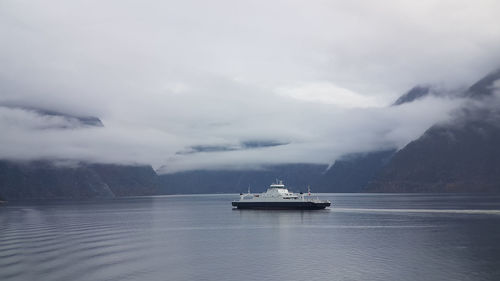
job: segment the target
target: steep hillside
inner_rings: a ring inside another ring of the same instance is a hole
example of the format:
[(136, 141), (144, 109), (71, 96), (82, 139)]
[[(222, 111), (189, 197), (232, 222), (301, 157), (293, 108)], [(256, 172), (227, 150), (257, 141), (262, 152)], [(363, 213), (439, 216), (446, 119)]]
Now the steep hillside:
[(352, 192), (359, 192), (364, 189), (373, 178), (389, 161), (396, 151), (394, 150), (386, 150), (367, 153), (360, 153), (347, 155), (335, 162), (314, 184), (314, 192), (343, 192), (347, 193)]
[(496, 81), (500, 81), (500, 71), (495, 71), (473, 85), (465, 94), (472, 100), (460, 112), (456, 112), (454, 121), (448, 123), (435, 125), (429, 129), (418, 139), (410, 143), (395, 154), (391, 161), (376, 177), (366, 190), (380, 192), (500, 192), (500, 103), (496, 93)]
[(158, 178), (156, 173), (151, 166), (137, 166), (115, 165), (94, 164), (89, 166), (89, 168), (96, 172), (105, 183), (109, 186), (114, 195), (119, 196), (132, 196), (153, 195), (159, 192)]
[(72, 166), (56, 164), (49, 161), (18, 162), (10, 161), (0, 161), (0, 196), (6, 200), (45, 199), (67, 199), (108, 198), (118, 196), (129, 196), (150, 195), (158, 193), (157, 175), (150, 166), (127, 166), (79, 163)]
[(45, 161), (38, 161), (27, 163), (21, 163), (9, 161), (0, 161), (0, 196), (6, 200), (43, 199), (49, 199), (70, 198), (74, 199), (87, 198), (98, 198), (115, 197), (107, 184), (103, 182), (99, 175), (95, 171), (84, 166), (72, 167), (61, 167)]

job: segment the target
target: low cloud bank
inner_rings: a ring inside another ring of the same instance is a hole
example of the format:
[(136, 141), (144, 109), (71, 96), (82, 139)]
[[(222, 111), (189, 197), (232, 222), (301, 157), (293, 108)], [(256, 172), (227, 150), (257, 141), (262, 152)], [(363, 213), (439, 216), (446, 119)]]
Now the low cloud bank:
[[(444, 96), (427, 97), (411, 103), (389, 107), (403, 92), (420, 83), (440, 84), (443, 89), (468, 86), (500, 63), (500, 1), (431, 1), (389, 0), (384, 3), (361, 1), (237, 1), (147, 0), (139, 2), (73, 0), (51, 5), (42, 0), (24, 1), (6, 0), (0, 4), (0, 106), (0, 158), (17, 160), (54, 159), (61, 163), (76, 161), (131, 164), (150, 164), (161, 172), (172, 172), (191, 169), (245, 168), (280, 163), (331, 163), (345, 153), (369, 151), (403, 146), (420, 135), (432, 124), (446, 121), (462, 101)], [(70, 119), (25, 108), (35, 108), (77, 116), (97, 116), (105, 126), (80, 126), (77, 118)], [(16, 105), (26, 109), (4, 106)]]
[[(446, 121), (453, 110), (460, 106), (463, 101), (431, 97), (411, 103), (395, 107), (347, 109), (321, 104), (309, 103), (305, 105), (290, 98), (275, 96), (280, 106), (263, 108), (258, 104), (234, 104), (235, 108), (242, 108), (240, 114), (231, 114), (226, 118), (220, 117), (212, 122), (196, 116), (183, 121), (194, 126), (153, 127), (131, 123), (104, 121), (105, 127), (80, 126), (67, 118), (43, 115), (33, 111), (16, 108), (0, 107), (0, 126), (4, 133), (0, 141), (0, 158), (19, 160), (49, 159), (62, 160), (77, 160), (100, 163), (149, 164), (163, 173), (194, 169), (232, 169), (255, 168), (270, 164), (293, 163), (329, 163), (346, 153), (369, 151), (403, 146), (420, 135), (435, 122)], [(203, 107), (194, 100), (186, 104), (186, 110), (193, 106)]]

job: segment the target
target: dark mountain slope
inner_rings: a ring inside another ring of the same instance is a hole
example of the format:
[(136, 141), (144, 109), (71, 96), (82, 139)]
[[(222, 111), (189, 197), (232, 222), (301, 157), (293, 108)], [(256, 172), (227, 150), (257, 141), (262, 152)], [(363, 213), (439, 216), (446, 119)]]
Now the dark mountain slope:
[(422, 98), (430, 94), (431, 90), (430, 86), (417, 85), (406, 93), (397, 99), (393, 104), (393, 106), (396, 106), (401, 105), (406, 103), (410, 103), (414, 101)]
[(115, 196), (132, 196), (153, 195), (159, 192), (158, 176), (151, 166), (136, 166), (101, 164), (94, 164), (89, 166), (90, 169), (94, 170), (109, 187)]
[(58, 117), (63, 119), (67, 121), (68, 125), (65, 127), (61, 127), (60, 129), (68, 128), (83, 127), (102, 127), (104, 126), (102, 122), (98, 117), (92, 116), (81, 116), (50, 110), (35, 107), (18, 105), (6, 104), (0, 104), (0, 106), (5, 108), (22, 110), (28, 112), (34, 113), (42, 117)]
[(82, 163), (72, 166), (61, 166), (48, 161), (17, 162), (11, 161), (0, 161), (0, 196), (7, 200), (42, 199), (69, 199), (103, 198), (119, 196), (129, 196), (152, 195), (158, 193), (158, 179), (156, 174), (150, 166), (126, 166), (102, 164), (88, 164)]
[(469, 120), (462, 124), (434, 126), (430, 129), (419, 139), (409, 144), (395, 155), (392, 160), (369, 187), (366, 191), (397, 192), (500, 192), (500, 123), (496, 124), (481, 120)]
[(6, 200), (43, 199), (49, 199), (70, 198), (74, 199), (87, 198), (98, 198), (114, 197), (114, 194), (95, 171), (84, 166), (72, 167), (61, 167), (45, 161), (38, 161), (27, 163), (21, 163), (10, 161), (0, 161), (0, 196)]
[(266, 190), (269, 185), (277, 179), (282, 179), (290, 190), (299, 191), (305, 191), (307, 186), (320, 177), (327, 167), (326, 165), (304, 164), (286, 164), (269, 166), (261, 170), (202, 170), (181, 172), (177, 173), (160, 175), (161, 193), (166, 194), (213, 193), (235, 193), (246, 192), (250, 185), (252, 192), (262, 192)]
[(500, 78), (500, 71), (494, 71), (470, 87), (466, 94), (475, 101), (467, 104), (461, 111), (457, 113), (454, 121), (449, 123), (436, 125), (427, 130), (420, 138), (412, 142), (395, 154), (391, 161), (376, 177), (366, 190), (380, 192), (500, 192), (500, 102), (495, 95), (495, 84)]
[[(500, 78), (500, 68), (490, 73), (471, 86), (466, 93), (466, 96), (469, 97), (478, 99), (491, 96), (495, 89), (495, 82), (499, 80)], [(500, 86), (500, 85), (496, 85), (497, 87)]]
[(364, 189), (373, 178), (389, 161), (396, 151), (397, 150), (386, 150), (367, 153), (360, 153), (347, 155), (335, 162), (318, 180), (314, 185), (314, 192), (359, 192)]

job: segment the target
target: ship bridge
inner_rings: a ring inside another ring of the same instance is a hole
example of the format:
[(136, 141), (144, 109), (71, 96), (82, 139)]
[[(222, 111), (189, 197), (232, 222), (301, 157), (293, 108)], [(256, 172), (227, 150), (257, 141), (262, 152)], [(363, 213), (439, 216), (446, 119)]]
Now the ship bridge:
[(284, 190), (285, 186), (286, 185), (284, 185), (282, 180), (280, 180), (278, 181), (277, 179), (276, 183), (271, 184), (269, 188), (283, 188)]
[(295, 199), (299, 197), (297, 195), (290, 192), (288, 190), (284, 185), (282, 180), (277, 180), (276, 183), (271, 184), (268, 189), (267, 192), (263, 194), (263, 197), (272, 197), (284, 199)]

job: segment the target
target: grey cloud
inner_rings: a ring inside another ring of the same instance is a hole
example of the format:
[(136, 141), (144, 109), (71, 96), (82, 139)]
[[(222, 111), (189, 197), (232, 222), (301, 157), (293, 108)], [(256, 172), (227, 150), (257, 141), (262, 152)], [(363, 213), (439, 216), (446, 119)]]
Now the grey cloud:
[[(430, 124), (449, 119), (449, 114), (463, 102), (445, 97), (429, 97), (397, 107), (385, 108), (398, 96), (419, 83), (439, 84), (443, 89), (454, 89), (470, 84), (500, 63), (500, 19), (497, 15), (500, 5), (495, 1), (459, 1), (447, 2), (425, 1), (388, 1), (384, 4), (361, 1), (307, 1), (303, 2), (247, 1), (61, 1), (56, 6), (35, 0), (28, 3), (7, 0), (0, 3), (0, 103), (14, 104), (77, 116), (96, 116), (102, 120), (106, 127), (79, 127), (73, 130), (60, 130), (58, 126), (69, 126), (63, 118), (38, 115), (25, 111), (0, 110), (0, 158), (82, 160), (107, 163), (133, 163), (150, 164), (167, 172), (197, 168), (230, 167), (254, 167), (265, 164), (298, 162), (330, 163), (342, 154), (388, 147), (400, 147), (420, 135)], [(197, 153), (179, 153), (187, 150)]]

